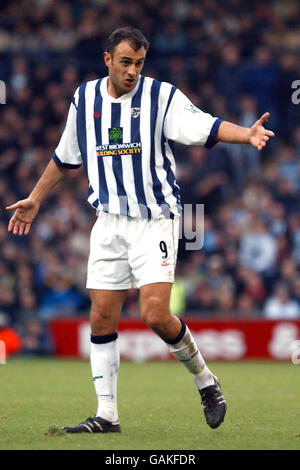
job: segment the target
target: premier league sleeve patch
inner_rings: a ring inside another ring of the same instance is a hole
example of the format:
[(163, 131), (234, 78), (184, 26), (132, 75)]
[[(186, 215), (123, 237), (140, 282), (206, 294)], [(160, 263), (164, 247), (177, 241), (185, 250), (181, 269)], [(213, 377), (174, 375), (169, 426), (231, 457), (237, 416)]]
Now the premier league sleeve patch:
[(191, 103), (189, 103), (183, 108), (188, 111), (189, 111), (193, 114), (197, 113), (201, 113), (200, 109), (195, 106)]

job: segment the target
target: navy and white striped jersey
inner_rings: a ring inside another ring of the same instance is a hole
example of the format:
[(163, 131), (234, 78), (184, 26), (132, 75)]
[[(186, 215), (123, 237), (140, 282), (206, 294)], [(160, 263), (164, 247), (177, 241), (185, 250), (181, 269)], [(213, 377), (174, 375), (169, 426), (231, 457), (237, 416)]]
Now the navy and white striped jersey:
[(180, 212), (180, 193), (175, 177), (175, 163), (173, 149), (174, 142), (190, 145), (204, 145), (209, 148), (216, 142), (215, 138), (221, 120), (196, 108), (182, 92), (170, 84), (152, 79), (141, 75), (134, 90), (116, 99), (109, 95), (107, 89), (107, 77), (85, 83), (76, 90), (69, 111), (65, 129), (53, 157), (57, 165), (67, 168), (78, 168), (82, 163), (87, 173), (89, 184), (88, 202), (98, 211), (102, 210), (115, 214), (121, 214), (139, 218), (149, 218), (172, 217)]

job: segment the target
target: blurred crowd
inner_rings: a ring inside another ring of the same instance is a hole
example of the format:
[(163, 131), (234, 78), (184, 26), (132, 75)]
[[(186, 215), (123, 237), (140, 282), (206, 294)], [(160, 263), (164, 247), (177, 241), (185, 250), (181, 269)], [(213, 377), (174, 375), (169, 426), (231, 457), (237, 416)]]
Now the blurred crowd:
[[(70, 101), (78, 84), (107, 74), (102, 59), (106, 38), (114, 28), (128, 24), (142, 29), (151, 43), (143, 74), (170, 82), (182, 90), (197, 106), (213, 115), (249, 127), (265, 111), (272, 113), (266, 126), (276, 132), (276, 138), (261, 153), (248, 146), (219, 144), (209, 151), (201, 147), (177, 147), (178, 182), (181, 187), (182, 202), (186, 204), (205, 204), (205, 233), (203, 250), (187, 252), (184, 237), (179, 244), (177, 275), (172, 304), (175, 313), (243, 316), (264, 315), (270, 318), (300, 318), (300, 106), (292, 102), (292, 83), (299, 78), (300, 26), (299, 3), (295, 0), (243, 3), (236, 0), (198, 2), (190, 0), (161, 2), (157, 0), (129, 0), (125, 2), (102, 0), (24, 0), (20, 3), (12, 0), (2, 7), (0, 22), (0, 79), (6, 83), (6, 105), (1, 105), (0, 126), (0, 198), (2, 210), (0, 216), (0, 311), (8, 316), (12, 324), (17, 324), (25, 338), (30, 328), (41, 338), (36, 322), (57, 316), (88, 313), (89, 305), (85, 284), (90, 231), (96, 216), (86, 200), (88, 188), (84, 170), (70, 171), (67, 179), (56, 188), (44, 204), (28, 236), (19, 238), (7, 234), (8, 215), (4, 207), (28, 195), (50, 159), (62, 133)], [(138, 315), (138, 291), (129, 291), (123, 314)]]

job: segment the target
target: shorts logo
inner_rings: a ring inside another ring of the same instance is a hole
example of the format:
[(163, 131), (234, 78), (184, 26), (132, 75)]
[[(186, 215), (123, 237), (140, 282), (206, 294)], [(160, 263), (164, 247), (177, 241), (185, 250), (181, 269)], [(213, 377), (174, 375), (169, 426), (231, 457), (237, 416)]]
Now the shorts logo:
[(131, 115), (134, 119), (135, 118), (139, 117), (141, 109), (142, 108), (136, 107), (132, 108), (131, 109)]
[(167, 266), (171, 264), (166, 262), (168, 261), (163, 261), (161, 264), (161, 266)]
[(110, 128), (109, 131), (109, 143), (114, 145), (119, 144), (121, 144), (123, 141), (123, 128), (121, 127), (118, 127), (114, 128)]

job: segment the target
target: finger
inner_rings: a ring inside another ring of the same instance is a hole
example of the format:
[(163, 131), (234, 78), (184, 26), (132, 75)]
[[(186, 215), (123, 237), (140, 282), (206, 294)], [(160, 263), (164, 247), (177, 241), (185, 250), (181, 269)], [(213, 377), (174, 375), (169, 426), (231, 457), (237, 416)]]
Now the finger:
[(13, 229), (13, 234), (16, 235), (18, 234), (19, 227), (20, 223), (17, 221), (15, 221)]
[(13, 210), (18, 208), (19, 207), (19, 203), (18, 202), (9, 206), (5, 207), (6, 210)]
[(15, 221), (14, 217), (12, 217), (9, 222), (8, 229), (8, 230), (10, 233), (13, 229)]
[(266, 134), (263, 139), (265, 139), (263, 140), (267, 142), (269, 139), (269, 138)]
[(265, 130), (266, 135), (271, 136), (271, 137), (275, 136), (275, 133), (274, 132), (269, 130)]
[(24, 235), (27, 235), (28, 234), (30, 230), (31, 224), (26, 224), (25, 228)]
[(19, 227), (19, 236), (22, 236), (24, 232), (25, 224), (26, 223), (21, 223)]
[(263, 114), (258, 121), (258, 123), (262, 125), (265, 121), (269, 118), (270, 114), (271, 113), (267, 112)]
[(259, 149), (257, 150), (261, 150), (265, 147), (266, 143), (263, 141), (259, 143), (257, 148)]
[(257, 146), (258, 151), (259, 150), (262, 150), (266, 145), (266, 143), (263, 139)]

